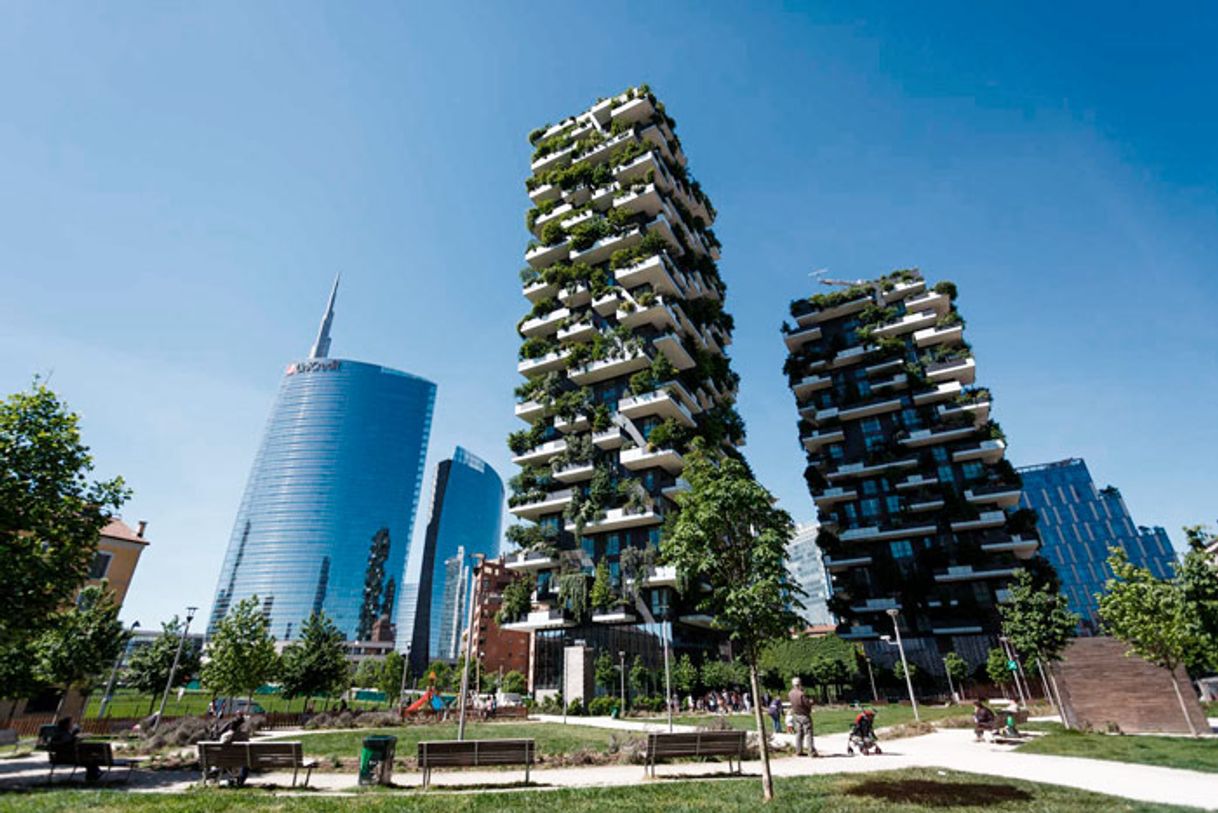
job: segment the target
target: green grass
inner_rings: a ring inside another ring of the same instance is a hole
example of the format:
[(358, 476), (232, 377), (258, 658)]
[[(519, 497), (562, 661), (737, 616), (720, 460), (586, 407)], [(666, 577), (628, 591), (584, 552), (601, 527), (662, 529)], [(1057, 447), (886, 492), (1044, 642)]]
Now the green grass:
[[(0, 813), (65, 813), (84, 810), (96, 813), (226, 813), (230, 811), (298, 811), (306, 813), (417, 811), (459, 811), (463, 813), (497, 813), (504, 810), (525, 813), (606, 813), (610, 811), (726, 811), (762, 809), (759, 782), (755, 777), (734, 780), (643, 783), (629, 787), (570, 789), (510, 793), (378, 792), (345, 797), (277, 797), (255, 790), (199, 790), (177, 795), (129, 794), (117, 791), (48, 791), (0, 796)], [(924, 769), (876, 773), (865, 776), (836, 775), (777, 779), (775, 800), (765, 811), (813, 811), (817, 813), (925, 813), (949, 808), (956, 813), (1168, 813), (1189, 810), (1180, 807), (1139, 803), (1067, 788)]]
[[(160, 696), (153, 697), (130, 690), (118, 689), (107, 709), (107, 716), (117, 718), (143, 717), (148, 715), (150, 701), (154, 710), (159, 703)], [(211, 693), (202, 691), (187, 691), (179, 702), (175, 691), (170, 693), (166, 706), (166, 717), (187, 715), (198, 716), (206, 712), (212, 697)], [(300, 712), (305, 702), (300, 698), (289, 701), (277, 694), (255, 694), (252, 701), (270, 712), (290, 711)], [(85, 714), (86, 718), (97, 717), (103, 692), (96, 692), (91, 695)], [(359, 709), (384, 709), (386, 705), (365, 701), (356, 701), (352, 707)], [(325, 698), (314, 698), (315, 708), (320, 711), (325, 705)], [(331, 700), (330, 706), (336, 705), (336, 701)]]
[(1218, 701), (1209, 701), (1201, 704), (1206, 713), (1207, 717), (1218, 717)]
[(1218, 773), (1218, 741), (1211, 739), (1195, 739), (1182, 737), (1115, 735), (1069, 731), (1058, 724), (1037, 724), (1035, 728), (1047, 731), (1045, 735), (1019, 746), (1016, 750), (1027, 753), (1061, 755), (1120, 762), (1143, 764)]
[[(414, 758), (418, 741), (455, 739), (457, 728), (455, 723), (416, 725), (371, 729), (333, 730), (276, 738), (301, 741), (305, 755), (323, 760), (334, 758), (353, 759), (359, 757), (363, 737), (376, 734), (389, 734), (397, 737), (396, 753), (399, 758)], [(624, 732), (615, 732), (582, 726), (545, 723), (467, 723), (466, 739), (495, 739), (532, 738), (536, 740), (537, 751), (541, 757), (572, 753), (584, 747), (600, 751), (605, 750), (613, 733), (621, 737)]]
[[(830, 734), (848, 731), (859, 711), (848, 707), (814, 707), (812, 715), (815, 734)], [(877, 712), (875, 726), (881, 728), (912, 723), (914, 718), (911, 707), (903, 705), (875, 705)], [(966, 706), (941, 707), (920, 705), (919, 711), (922, 721), (935, 721), (951, 717), (969, 717), (972, 711)], [(724, 717), (733, 728), (750, 731), (755, 730), (755, 717), (751, 714), (729, 714)], [(681, 725), (705, 726), (715, 719), (715, 715), (674, 715), (674, 723)], [(643, 718), (648, 722), (667, 722), (665, 717)], [(771, 719), (767, 713), (763, 718), (767, 727), (772, 729)]]

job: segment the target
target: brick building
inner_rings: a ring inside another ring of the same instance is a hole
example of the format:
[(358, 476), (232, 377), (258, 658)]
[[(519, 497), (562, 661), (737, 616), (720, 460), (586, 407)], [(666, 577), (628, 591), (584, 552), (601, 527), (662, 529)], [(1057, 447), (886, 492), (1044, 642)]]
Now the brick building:
[(529, 665), (530, 634), (501, 629), (495, 620), (495, 615), (501, 606), (503, 589), (518, 576), (506, 568), (504, 558), (483, 560), (475, 570), (475, 579), (473, 615), (473, 628), (477, 630), (476, 647), (476, 658), (485, 674), (505, 674), (513, 669), (527, 676)]

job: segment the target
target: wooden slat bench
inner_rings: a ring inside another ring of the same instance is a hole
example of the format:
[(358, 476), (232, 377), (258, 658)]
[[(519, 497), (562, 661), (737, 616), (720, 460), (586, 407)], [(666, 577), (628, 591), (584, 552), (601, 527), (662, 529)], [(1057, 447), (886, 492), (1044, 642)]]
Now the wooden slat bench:
[(306, 769), (304, 787), (308, 785), (312, 770), (317, 767), (317, 761), (303, 758), (302, 744), (298, 741), (282, 742), (246, 742), (229, 743), (213, 742), (198, 742), (198, 749), (203, 785), (207, 782), (209, 775), (214, 771), (218, 780), (221, 772), (231, 772), (245, 768), (251, 771), (271, 770), (278, 769), (292, 769), (292, 787), (296, 785), (299, 770)]
[(529, 782), (530, 770), (534, 760), (535, 744), (534, 739), (502, 739), (498, 740), (470, 740), (420, 741), (417, 745), (417, 762), (423, 776), (423, 787), (429, 787), (432, 768), (444, 767), (475, 767), (505, 765), (525, 765), (525, 783)]
[(134, 759), (114, 759), (111, 743), (100, 741), (77, 740), (71, 743), (55, 744), (49, 745), (47, 749), (50, 766), (48, 785), (53, 781), (55, 767), (70, 767), (69, 780), (75, 773), (76, 769), (93, 765), (105, 770), (106, 777), (116, 768), (126, 768), (127, 772), (122, 781), (128, 780), (135, 763)]
[(645, 755), (645, 775), (650, 771), (650, 776), (655, 777), (655, 767), (658, 760), (683, 757), (699, 757), (718, 756), (727, 757), (730, 771), (732, 759), (736, 761), (735, 773), (741, 773), (746, 740), (746, 731), (705, 731), (688, 733), (648, 733)]

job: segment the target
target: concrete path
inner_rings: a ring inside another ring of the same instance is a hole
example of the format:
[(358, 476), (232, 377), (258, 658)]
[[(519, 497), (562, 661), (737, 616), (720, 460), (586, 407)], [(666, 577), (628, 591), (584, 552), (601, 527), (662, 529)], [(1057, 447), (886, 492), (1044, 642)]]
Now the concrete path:
[[(567, 716), (567, 724), (616, 730), (640, 732), (668, 732), (668, 725), (666, 721), (657, 722), (653, 720), (621, 719), (612, 719), (608, 717), (583, 717)], [(565, 721), (561, 715), (534, 715), (529, 718), (540, 722), (561, 724)], [(697, 726), (674, 724), (673, 732), (686, 733), (695, 731)]]
[[(918, 767), (956, 770), (991, 778), (1002, 777), (1083, 789), (1139, 801), (1165, 803), (1218, 810), (1218, 774), (1067, 757), (1014, 753), (1011, 746), (974, 742), (971, 730), (944, 729), (925, 736), (882, 742), (883, 755), (845, 757), (846, 734), (832, 734), (817, 738), (817, 749), (828, 756), (818, 759), (776, 754), (771, 764), (774, 775), (779, 777), (870, 772)], [(645, 780), (640, 764), (539, 769), (531, 772), (535, 788), (630, 786)], [(432, 784), (439, 788), (520, 789), (524, 771), (506, 770), (433, 772)], [(0, 789), (46, 782), (46, 757), (40, 753), (29, 757), (0, 761)], [(198, 772), (136, 771), (130, 787), (135, 792), (182, 792), (198, 781)], [(656, 781), (727, 778), (725, 763), (683, 763), (658, 767)], [(310, 786), (323, 793), (350, 793), (356, 788), (356, 777), (350, 773), (314, 773)], [(290, 786), (290, 774), (275, 773), (256, 776), (253, 783)], [(399, 772), (393, 777), (400, 788), (418, 788), (421, 776), (416, 772)], [(635, 730), (636, 721), (602, 721), (623, 723), (619, 726), (600, 725), (596, 727)], [(744, 762), (745, 774), (759, 775), (759, 761)]]

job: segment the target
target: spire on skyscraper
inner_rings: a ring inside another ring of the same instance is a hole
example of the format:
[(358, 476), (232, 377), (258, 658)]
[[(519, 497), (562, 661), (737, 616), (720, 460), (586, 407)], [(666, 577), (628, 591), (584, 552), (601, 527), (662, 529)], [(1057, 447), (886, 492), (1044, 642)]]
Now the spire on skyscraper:
[(317, 338), (310, 352), (309, 359), (327, 358), (330, 346), (330, 331), (333, 319), (335, 299), (341, 275), (337, 273), (328, 301), (327, 306), (320, 325)]

